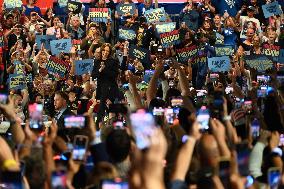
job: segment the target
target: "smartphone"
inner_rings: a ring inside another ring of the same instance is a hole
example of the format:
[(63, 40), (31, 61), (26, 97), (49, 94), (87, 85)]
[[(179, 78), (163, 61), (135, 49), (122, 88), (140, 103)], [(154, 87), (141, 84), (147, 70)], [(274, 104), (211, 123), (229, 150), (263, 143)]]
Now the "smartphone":
[(257, 96), (258, 98), (262, 98), (266, 97), (267, 93), (267, 86), (261, 86), (257, 91)]
[(107, 180), (103, 180), (101, 186), (102, 189), (129, 189), (128, 182), (121, 181)]
[(259, 84), (259, 86), (268, 86), (270, 80), (270, 76), (264, 75), (257, 75), (257, 81)]
[(129, 84), (123, 84), (122, 86), (123, 90), (129, 90)]
[(250, 100), (246, 100), (248, 101), (244, 101), (243, 107), (244, 109), (247, 113), (251, 113), (252, 111), (252, 101)]
[(145, 70), (145, 72), (143, 80), (147, 83), (149, 82), (155, 71), (156, 70)]
[(173, 108), (169, 108), (165, 109), (165, 116), (168, 124), (172, 125), (174, 121), (174, 112)]
[(196, 90), (197, 94), (197, 97), (202, 97), (206, 95), (207, 93), (207, 91), (205, 90)]
[(161, 107), (158, 108), (154, 107), (153, 111), (153, 115), (156, 116), (164, 116), (165, 109), (164, 109)]
[(52, 188), (54, 189), (58, 188), (63, 189), (67, 189), (67, 180), (66, 171), (64, 170), (59, 170), (61, 171), (56, 171), (52, 172), (52, 176), (51, 180)]
[(280, 84), (284, 82), (284, 75), (278, 75), (276, 78)]
[(183, 99), (180, 97), (175, 97), (177, 98), (172, 98), (171, 101), (171, 105), (172, 107), (181, 106), (183, 105)]
[(284, 146), (284, 134), (280, 134), (280, 136), (279, 145), (277, 146), (282, 146), (280, 147)]
[(219, 161), (218, 170), (218, 174), (222, 183), (225, 189), (226, 188), (230, 188), (230, 159), (226, 158), (221, 158)]
[(205, 107), (207, 106), (203, 106), (198, 110), (197, 115), (197, 120), (200, 125), (200, 130), (204, 132), (205, 130), (206, 132), (209, 128), (209, 117), (210, 119), (209, 110)]
[(250, 152), (251, 152), (249, 148), (248, 147), (248, 143), (246, 142), (241, 143), (237, 144), (236, 149), (237, 149), (237, 153), (238, 169), (241, 176), (248, 176), (250, 172), (249, 171), (249, 160)]
[(6, 94), (0, 93), (0, 104), (7, 104), (8, 100), (8, 95)]
[(251, 126), (251, 130), (253, 139), (257, 139), (259, 137), (260, 133), (260, 126), (259, 121), (255, 118), (252, 122)]
[(151, 142), (150, 143), (150, 138), (153, 134), (155, 127), (155, 121), (153, 115), (147, 112), (144, 111), (146, 110), (138, 110), (137, 112), (133, 113), (130, 114), (130, 120), (132, 127), (131, 126), (132, 130), (136, 138), (137, 147), (140, 149), (144, 149), (150, 146)]
[(43, 128), (43, 104), (39, 104), (35, 103), (34, 104), (30, 104), (28, 108), (29, 112), (30, 126), (31, 129), (40, 130), (44, 129)]
[(85, 116), (81, 115), (75, 115), (77, 116), (71, 115), (73, 116), (65, 116), (64, 119), (64, 127), (67, 129), (72, 128), (76, 128), (81, 129), (86, 127), (86, 120), (87, 120)]
[(6, 187), (4, 188), (19, 189), (23, 189), (24, 187), (22, 181), (22, 176), (21, 171), (5, 171), (1, 172), (1, 184), (2, 184)]
[(73, 160), (76, 161), (85, 161), (86, 154), (88, 143), (88, 137), (86, 136), (80, 135), (76, 135), (74, 139), (73, 148)]
[(217, 82), (219, 77), (219, 74), (215, 73), (211, 73), (210, 75), (209, 73), (209, 78), (211, 82)]
[(279, 182), (281, 178), (281, 173), (279, 168), (275, 167), (270, 167), (272, 168), (269, 168), (268, 172), (267, 176), (268, 174), (268, 183), (270, 187), (270, 189), (277, 189), (279, 184)]
[(232, 94), (233, 92), (233, 87), (228, 86), (228, 87), (225, 88), (225, 93), (228, 94)]

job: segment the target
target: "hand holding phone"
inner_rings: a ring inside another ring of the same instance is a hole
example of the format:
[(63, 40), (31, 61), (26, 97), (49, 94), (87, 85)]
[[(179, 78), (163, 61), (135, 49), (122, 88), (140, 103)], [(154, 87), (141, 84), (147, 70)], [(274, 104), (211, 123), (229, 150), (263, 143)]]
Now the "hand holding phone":
[(86, 127), (86, 120), (87, 120), (85, 116), (81, 115), (76, 115), (78, 116), (65, 116), (64, 119), (64, 127), (67, 129), (72, 128), (76, 128), (81, 129)]
[(73, 160), (76, 161), (85, 161), (86, 154), (87, 150), (88, 142), (88, 137), (86, 136), (80, 135), (76, 135), (74, 139), (73, 150), (72, 156), (73, 154)]
[(30, 126), (31, 129), (40, 130), (44, 129), (43, 128), (43, 104), (39, 104), (35, 103), (34, 104), (30, 104), (28, 108), (29, 112)]

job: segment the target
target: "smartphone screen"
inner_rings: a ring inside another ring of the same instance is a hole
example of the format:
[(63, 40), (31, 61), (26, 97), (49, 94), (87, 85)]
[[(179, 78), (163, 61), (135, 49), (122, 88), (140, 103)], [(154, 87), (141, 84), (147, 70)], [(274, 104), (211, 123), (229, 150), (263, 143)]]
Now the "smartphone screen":
[(232, 94), (233, 92), (233, 87), (229, 87), (229, 86), (225, 88), (225, 93), (228, 94)]
[(143, 80), (147, 83), (149, 82), (155, 71), (156, 70), (145, 70), (145, 72)]
[(209, 129), (209, 119), (210, 117), (208, 109), (207, 110), (206, 106), (202, 106), (198, 112), (197, 113), (197, 120), (200, 125), (200, 129), (201, 131), (205, 131)]
[(5, 188), (19, 189), (23, 189), (22, 176), (20, 171), (3, 171), (1, 174), (1, 184), (2, 182), (5, 186)]
[(0, 104), (7, 104), (8, 98), (7, 94), (0, 94)]
[(257, 97), (260, 97), (258, 98), (262, 97), (262, 98), (266, 97), (267, 93), (267, 87), (265, 86), (261, 86), (257, 91)]
[(201, 97), (206, 95), (207, 93), (207, 91), (205, 90), (196, 90), (197, 94), (197, 97)]
[(250, 151), (248, 147), (248, 143), (241, 143), (237, 145), (237, 153), (238, 169), (241, 176), (248, 176), (249, 174), (249, 161)]
[(260, 125), (258, 120), (256, 119), (255, 118), (252, 122), (251, 127), (252, 137), (255, 139), (259, 137), (260, 133)]
[(86, 124), (86, 118), (85, 116), (81, 116), (77, 115), (78, 116), (65, 116), (64, 119), (64, 127), (68, 129), (71, 128), (77, 128), (82, 129), (80, 128), (85, 128)]
[(258, 75), (257, 77), (257, 81), (259, 84), (259, 86), (268, 86), (270, 80), (270, 76), (264, 75)]
[(73, 149), (73, 160), (78, 161), (83, 161), (85, 160), (86, 150), (87, 152), (88, 138), (86, 136), (78, 135), (76, 135), (74, 140)]
[(31, 129), (36, 129), (41, 130), (43, 126), (43, 118), (42, 114), (43, 110), (43, 104), (39, 104), (35, 103), (34, 104), (30, 104), (28, 108), (29, 112), (30, 126)]
[(105, 189), (129, 189), (128, 182), (118, 182), (109, 180), (105, 180), (103, 181), (102, 182), (102, 187), (100, 188)]
[(224, 159), (225, 160), (220, 160), (219, 163), (219, 174), (220, 180), (221, 180), (224, 187), (225, 188), (229, 188), (230, 184), (230, 160)]
[(244, 102), (243, 106), (245, 111), (249, 113), (251, 113), (252, 109), (252, 101), (248, 100), (250, 101), (244, 101)]
[(211, 73), (209, 76), (211, 82), (217, 82), (219, 77), (219, 74), (215, 73)]
[(284, 134), (280, 134), (279, 146), (284, 146)]
[(52, 180), (51, 178), (52, 182), (51, 180), (52, 188), (68, 189), (67, 188), (67, 180), (66, 171), (62, 170), (60, 171), (56, 171), (52, 172)]
[(153, 116), (151, 115), (153, 114), (148, 113), (143, 110), (138, 110), (136, 113), (132, 113), (130, 116), (131, 126), (132, 124), (132, 129), (136, 138), (137, 147), (140, 149), (144, 149), (150, 146), (151, 143), (149, 138), (153, 135), (153, 132), (156, 126), (155, 125), (155, 121)]
[(180, 96), (179, 98), (172, 98), (171, 101), (171, 106), (173, 107), (178, 106), (182, 106), (183, 104), (183, 100)]
[(279, 83), (280, 83), (284, 82), (284, 75), (279, 75), (276, 77)]
[(154, 107), (153, 111), (153, 115), (156, 116), (163, 116), (165, 111), (164, 109), (160, 107), (158, 108)]
[(174, 120), (174, 112), (172, 108), (167, 108), (165, 111), (165, 115), (167, 122), (167, 123), (172, 124), (173, 124)]
[(268, 183), (270, 187), (270, 189), (277, 189), (278, 187), (281, 176), (281, 174), (279, 168), (273, 167), (269, 169), (268, 172)]

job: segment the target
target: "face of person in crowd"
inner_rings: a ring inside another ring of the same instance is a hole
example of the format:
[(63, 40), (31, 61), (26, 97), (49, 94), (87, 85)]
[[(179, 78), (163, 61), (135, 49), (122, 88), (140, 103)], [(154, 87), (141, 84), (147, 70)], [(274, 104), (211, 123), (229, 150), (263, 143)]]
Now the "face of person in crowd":
[(254, 11), (249, 9), (247, 9), (247, 13), (248, 17), (252, 18), (253, 16), (254, 18)]
[(65, 99), (60, 96), (62, 95), (55, 94), (54, 101), (54, 106), (56, 111), (57, 109), (57, 111), (65, 107), (66, 107), (67, 103), (66, 100), (63, 100)]
[(12, 27), (14, 24), (14, 17), (13, 16), (9, 16), (6, 20), (6, 24), (8, 27)]
[(252, 39), (255, 34), (254, 30), (250, 28), (247, 29), (246, 37), (247, 35), (247, 39)]
[(20, 34), (22, 30), (23, 29), (19, 26), (17, 26), (14, 31), (14, 32), (16, 35), (20, 35)]
[(215, 24), (217, 25), (221, 23), (221, 19), (219, 15), (215, 15), (214, 19), (213, 19)]
[(210, 23), (208, 22), (204, 22), (203, 25), (203, 27), (205, 30), (209, 30), (210, 28)]
[(271, 31), (270, 29), (267, 33), (267, 36), (270, 42), (271, 41), (275, 41), (275, 40), (277, 37), (276, 31), (275, 31), (271, 29)]
[(27, 3), (30, 5), (32, 5), (36, 3), (36, 1), (34, 0), (27, 0)]
[(99, 48), (98, 47), (95, 51), (94, 55), (97, 60), (100, 60), (101, 58), (101, 49)]
[(257, 1), (258, 0), (250, 0), (250, 1), (252, 5), (256, 5)]
[(30, 21), (33, 22), (37, 21), (37, 13), (35, 12), (31, 12), (30, 15)]
[(191, 39), (191, 35), (190, 32), (186, 32), (185, 36), (185, 40), (187, 40)]
[(260, 40), (259, 36), (255, 35), (253, 38), (253, 45), (255, 46), (259, 46), (260, 44)]
[(69, 92), (68, 97), (69, 97), (69, 101), (72, 102), (74, 102), (76, 99), (76, 93), (72, 92)]
[(35, 102), (38, 103), (43, 103), (43, 99), (42, 96), (38, 95), (37, 97), (36, 95)]
[(56, 16), (53, 20), (53, 25), (56, 26), (57, 26), (58, 23), (60, 23), (60, 19), (57, 17)]
[(226, 20), (226, 24), (228, 27), (232, 27), (234, 23), (233, 19), (230, 17), (229, 16)]
[(88, 81), (90, 78), (89, 74), (83, 74), (82, 76), (82, 80), (84, 83)]
[(14, 103), (16, 107), (19, 106), (21, 106), (23, 98), (22, 100), (22, 96), (16, 94), (14, 97)]
[(100, 8), (101, 7), (105, 7), (105, 0), (99, 0), (98, 4)]
[(79, 27), (80, 25), (80, 19), (77, 17), (72, 17), (72, 26), (75, 27)]
[(105, 46), (103, 50), (102, 48), (102, 59), (105, 60), (109, 57), (110, 53), (110, 47), (109, 46)]
[(48, 9), (47, 14), (46, 12), (47, 16), (51, 17), (49, 16), (52, 16), (53, 12), (53, 10), (52, 9)]
[(89, 29), (89, 33), (93, 35), (94, 36), (96, 36), (97, 32), (97, 28), (96, 27), (92, 27)]

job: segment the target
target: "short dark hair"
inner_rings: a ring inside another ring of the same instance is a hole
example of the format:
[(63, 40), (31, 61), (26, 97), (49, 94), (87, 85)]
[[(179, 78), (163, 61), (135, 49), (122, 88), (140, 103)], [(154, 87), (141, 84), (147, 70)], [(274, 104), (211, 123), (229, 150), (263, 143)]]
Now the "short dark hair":
[(124, 161), (127, 157), (130, 151), (131, 143), (130, 137), (129, 136), (125, 130), (114, 130), (110, 132), (106, 139), (106, 150), (110, 157), (113, 162), (118, 163)]
[(57, 91), (56, 90), (55, 95), (59, 95), (65, 100), (66, 100), (67, 103), (69, 101), (69, 97), (68, 96), (65, 92), (61, 91)]

